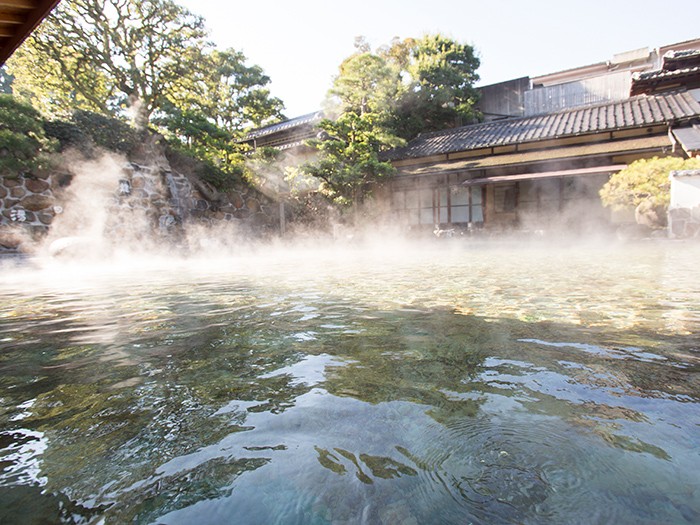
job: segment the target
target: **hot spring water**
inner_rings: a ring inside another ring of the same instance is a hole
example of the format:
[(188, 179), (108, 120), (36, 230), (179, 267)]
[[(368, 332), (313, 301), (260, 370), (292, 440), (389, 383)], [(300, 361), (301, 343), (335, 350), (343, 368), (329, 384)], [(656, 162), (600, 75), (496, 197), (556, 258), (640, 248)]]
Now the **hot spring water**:
[(102, 264), (24, 262), (3, 267), (0, 286), (0, 522), (7, 523), (391, 524), (506, 523), (700, 523), (700, 286), (697, 278), (698, 244), (652, 243), (633, 246), (563, 248), (491, 245), (476, 246), (460, 243), (340, 250), (291, 249), (200, 260), (126, 260)]

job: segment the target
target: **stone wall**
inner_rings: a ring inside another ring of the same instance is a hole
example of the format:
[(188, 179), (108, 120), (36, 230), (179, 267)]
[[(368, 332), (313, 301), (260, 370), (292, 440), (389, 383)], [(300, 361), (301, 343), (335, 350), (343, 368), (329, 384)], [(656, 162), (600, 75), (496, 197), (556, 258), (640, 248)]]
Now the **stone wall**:
[(162, 166), (144, 166), (132, 163), (125, 167), (125, 176), (120, 182), (120, 187), (115, 198), (115, 209), (140, 209), (148, 215), (154, 218), (153, 224), (157, 224), (161, 228), (176, 224), (198, 223), (208, 225), (214, 225), (220, 222), (237, 222), (261, 233), (264, 230), (274, 229), (278, 222), (277, 207), (274, 202), (256, 190), (241, 182), (237, 184), (230, 191), (223, 193), (217, 191), (205, 182), (192, 176), (185, 175)]
[(20, 244), (28, 239), (35, 239), (45, 234), (48, 230), (56, 214), (62, 211), (55, 198), (55, 194), (65, 178), (56, 174), (44, 173), (30, 176), (20, 175), (12, 177), (0, 177), (0, 250), (16, 250)]
[[(260, 236), (275, 232), (279, 225), (278, 206), (270, 199), (241, 181), (228, 192), (219, 192), (197, 177), (176, 172), (162, 159), (151, 165), (141, 165), (125, 161), (121, 169), (121, 174), (106, 202), (109, 217), (105, 227), (111, 235), (128, 225), (133, 228), (137, 215), (141, 223), (141, 236), (147, 229), (161, 238), (190, 224), (209, 226), (232, 224), (253, 236)], [(31, 251), (31, 247), (47, 235), (58, 216), (70, 211), (71, 202), (68, 198), (74, 176), (68, 168), (59, 172), (48, 172), (43, 174), (0, 177), (0, 251)], [(74, 231), (71, 235), (81, 235), (81, 231)], [(94, 199), (102, 198), (95, 194)]]

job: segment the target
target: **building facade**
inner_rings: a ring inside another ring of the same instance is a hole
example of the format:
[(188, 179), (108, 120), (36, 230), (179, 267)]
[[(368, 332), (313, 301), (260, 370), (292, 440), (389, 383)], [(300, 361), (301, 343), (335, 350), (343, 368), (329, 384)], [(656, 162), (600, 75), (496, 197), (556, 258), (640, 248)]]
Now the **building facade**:
[[(602, 206), (599, 191), (612, 175), (638, 159), (670, 155), (686, 157), (700, 155), (700, 38), (652, 50), (643, 49), (617, 54), (608, 61), (532, 78), (526, 77), (480, 88), (481, 98), (478, 107), (484, 118), (481, 123), (420, 135), (404, 147), (389, 152), (385, 159), (391, 161), (398, 173), (380, 193), (378, 201), (388, 212), (387, 220), (410, 231), (430, 233), (441, 230), (528, 231), (574, 230), (597, 231), (635, 218), (632, 209), (629, 214), (614, 213)], [(268, 146), (292, 153), (305, 161), (313, 159), (314, 151), (304, 146), (305, 140), (317, 136), (321, 113), (314, 113), (253, 131), (243, 140), (253, 148)]]
[(388, 155), (398, 172), (387, 191), (393, 221), (412, 231), (467, 230), (546, 232), (559, 229), (567, 231), (599, 231), (620, 222), (634, 221), (633, 210), (628, 214), (616, 214), (602, 206), (599, 192), (610, 176), (638, 159), (669, 155), (694, 156), (698, 154), (700, 114), (700, 39), (650, 52), (638, 51), (616, 56), (616, 60), (532, 79), (525, 78), (482, 88), (481, 109), (487, 122), (422, 135)]

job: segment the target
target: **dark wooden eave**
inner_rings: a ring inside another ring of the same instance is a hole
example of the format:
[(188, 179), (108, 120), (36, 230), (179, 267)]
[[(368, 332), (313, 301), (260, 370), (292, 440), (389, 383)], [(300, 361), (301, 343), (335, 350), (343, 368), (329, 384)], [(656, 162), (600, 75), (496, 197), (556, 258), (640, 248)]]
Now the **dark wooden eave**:
[(22, 43), (37, 27), (41, 22), (61, 0), (0, 0), (0, 66), (4, 64), (7, 60)]

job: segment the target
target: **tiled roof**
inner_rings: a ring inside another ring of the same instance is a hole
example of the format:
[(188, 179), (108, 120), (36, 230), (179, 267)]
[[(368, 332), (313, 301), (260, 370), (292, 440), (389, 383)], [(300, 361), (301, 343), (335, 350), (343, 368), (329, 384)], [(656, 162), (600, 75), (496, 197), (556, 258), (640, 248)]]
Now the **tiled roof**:
[(696, 125), (672, 130), (673, 134), (681, 144), (684, 150), (690, 154), (693, 152), (700, 152), (700, 125)]
[(641, 73), (635, 73), (632, 78), (632, 85), (630, 91), (630, 95), (637, 95), (650, 92), (659, 86), (683, 84), (689, 85), (700, 81), (700, 66), (696, 66), (687, 68), (672, 70), (659, 70)]
[(653, 96), (640, 96), (620, 101), (571, 109), (549, 114), (473, 125), (421, 135), (403, 147), (389, 152), (388, 157), (392, 160), (424, 157), (461, 151), (531, 142), (631, 128), (643, 127), (700, 117), (700, 104), (687, 92)]
[(633, 76), (633, 82), (663, 79), (669, 79), (671, 78), (685, 76), (691, 73), (700, 73), (700, 66), (695, 66), (681, 69), (671, 70), (658, 70), (646, 72), (636, 73)]
[(679, 69), (683, 69), (700, 65), (700, 50), (696, 49), (687, 49), (685, 50), (678, 50), (670, 51), (664, 55), (662, 69), (667, 71)]
[(323, 117), (323, 113), (319, 111), (291, 119), (275, 124), (254, 130), (247, 134), (244, 140), (246, 141), (284, 131), (308, 124), (319, 122)]
[(398, 168), (398, 174), (402, 176), (417, 176), (453, 172), (457, 172), (520, 165), (529, 165), (552, 161), (565, 161), (571, 159), (588, 157), (592, 158), (602, 155), (648, 152), (659, 152), (672, 146), (672, 142), (667, 134), (594, 143), (560, 148), (551, 148), (515, 153), (483, 156), (472, 158), (405, 166)]

